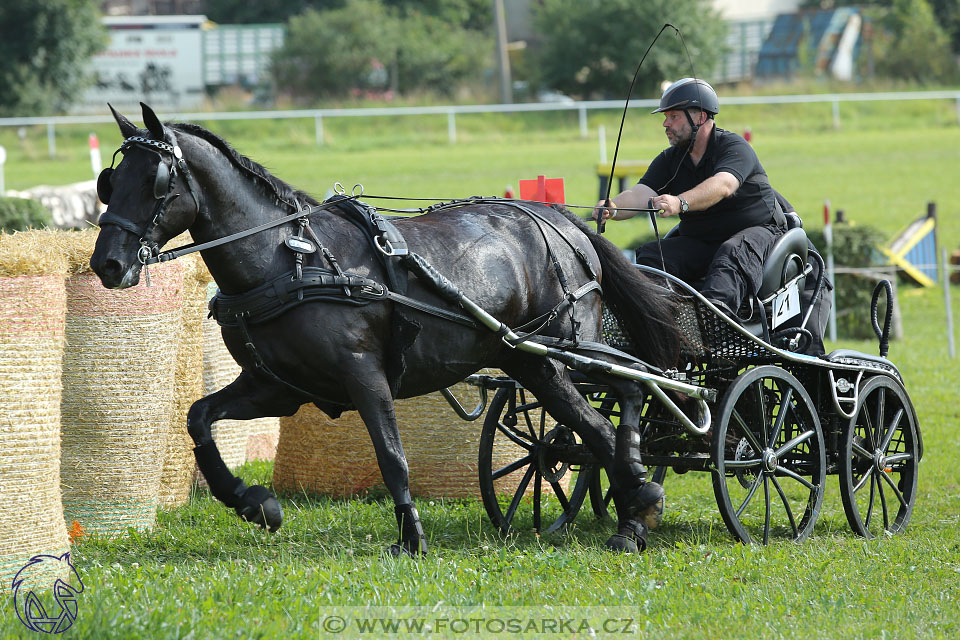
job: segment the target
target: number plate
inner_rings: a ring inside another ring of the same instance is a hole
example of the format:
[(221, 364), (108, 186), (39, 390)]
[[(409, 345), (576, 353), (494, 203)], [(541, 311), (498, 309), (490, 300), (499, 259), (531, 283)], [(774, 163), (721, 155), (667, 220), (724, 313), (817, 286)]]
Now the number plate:
[(783, 292), (776, 297), (773, 302), (773, 316), (771, 320), (771, 325), (774, 330), (784, 322), (800, 313), (800, 300), (798, 283), (794, 282)]

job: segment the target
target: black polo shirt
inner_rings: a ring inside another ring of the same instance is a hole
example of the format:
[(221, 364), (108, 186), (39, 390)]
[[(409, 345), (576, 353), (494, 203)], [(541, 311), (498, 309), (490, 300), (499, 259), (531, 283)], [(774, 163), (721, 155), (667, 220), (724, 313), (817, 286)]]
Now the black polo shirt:
[(721, 171), (727, 172), (736, 177), (741, 186), (733, 194), (704, 211), (690, 211), (680, 214), (679, 234), (714, 242), (722, 242), (745, 228), (768, 223), (773, 219), (775, 208), (775, 196), (764, 169), (751, 145), (739, 135), (715, 126), (699, 165), (694, 166), (685, 146), (670, 146), (655, 158), (639, 182), (660, 193), (676, 195), (686, 192)]

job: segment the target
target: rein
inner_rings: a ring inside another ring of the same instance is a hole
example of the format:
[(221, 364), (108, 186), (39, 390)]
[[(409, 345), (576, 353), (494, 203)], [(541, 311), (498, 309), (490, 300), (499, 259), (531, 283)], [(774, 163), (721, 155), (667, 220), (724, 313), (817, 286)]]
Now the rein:
[[(166, 262), (193, 253), (223, 245), (255, 234), (263, 231), (310, 215), (319, 211), (326, 210), (342, 201), (340, 200), (310, 207), (260, 225), (215, 240), (202, 243), (193, 243), (174, 249), (164, 251), (152, 256), (142, 263), (146, 265)], [(358, 196), (350, 196), (345, 199), (354, 199)]]

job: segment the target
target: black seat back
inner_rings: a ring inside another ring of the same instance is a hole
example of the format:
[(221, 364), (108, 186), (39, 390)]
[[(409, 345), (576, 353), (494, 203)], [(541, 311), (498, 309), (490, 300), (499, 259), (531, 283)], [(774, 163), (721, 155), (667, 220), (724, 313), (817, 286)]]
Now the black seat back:
[(779, 238), (773, 246), (764, 263), (763, 273), (760, 287), (757, 295), (762, 300), (767, 298), (781, 288), (784, 283), (802, 273), (806, 265), (808, 254), (808, 243), (806, 234), (802, 228), (796, 227), (790, 229)]

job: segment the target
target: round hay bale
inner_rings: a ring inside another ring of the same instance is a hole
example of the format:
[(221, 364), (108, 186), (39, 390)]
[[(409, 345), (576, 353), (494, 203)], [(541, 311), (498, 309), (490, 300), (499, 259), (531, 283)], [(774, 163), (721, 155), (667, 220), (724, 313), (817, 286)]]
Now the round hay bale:
[[(311, 404), (304, 405), (295, 416), (280, 419), (280, 440), (274, 465), (273, 486), (280, 491), (309, 492), (339, 497), (361, 494), (382, 483), (375, 453), (366, 429), (356, 411), (349, 411), (334, 421)], [(410, 474), (410, 490), (416, 496), (436, 498), (470, 498), (479, 496), (478, 471), (479, 440), (483, 416), (473, 423), (459, 419), (440, 392), (414, 398), (396, 400), (395, 410)], [(499, 468), (521, 457), (525, 452), (503, 438), (497, 438), (493, 457), (494, 465)], [(451, 388), (464, 407), (471, 410), (479, 400), (479, 391), (471, 385), (460, 383)], [(497, 489), (506, 492), (516, 489), (520, 479), (512, 474), (497, 482)], [(499, 370), (482, 371), (491, 375), (500, 375)], [(566, 488), (569, 474), (559, 481)], [(526, 490), (527, 495), (533, 492), (532, 483)], [(544, 491), (549, 493), (550, 487), (545, 484)], [(548, 419), (548, 429), (554, 425)]]
[[(465, 498), (480, 497), (478, 456), (482, 417), (473, 422), (464, 421), (456, 415), (447, 400), (437, 392), (418, 397), (396, 401), (396, 414), (409, 467), (411, 492), (415, 495), (433, 498)], [(527, 451), (499, 436), (495, 441), (491, 464), (496, 470), (526, 455)], [(472, 385), (460, 383), (449, 388), (469, 412), (480, 400), (479, 390)], [(522, 469), (497, 480), (495, 486), (498, 492), (512, 495), (516, 490), (523, 475)], [(539, 428), (541, 411), (537, 409), (530, 412), (535, 428)], [(545, 424), (545, 433), (557, 425), (549, 415)], [(504, 375), (500, 370), (487, 369), (480, 372), (492, 376)], [(570, 474), (566, 474), (558, 482), (565, 490), (568, 486)], [(543, 482), (542, 493), (553, 493), (550, 485)], [(532, 481), (525, 490), (525, 495), (533, 495)]]
[(338, 497), (347, 497), (362, 494), (382, 480), (371, 440), (358, 412), (349, 410), (334, 421), (312, 404), (306, 404), (293, 416), (280, 418), (280, 432), (273, 473), (273, 488), (282, 492), (305, 492)]
[(166, 444), (159, 490), (159, 503), (161, 508), (173, 508), (188, 502), (195, 469), (193, 442), (186, 429), (187, 414), (192, 404), (203, 396), (203, 321), (207, 311), (206, 291), (210, 275), (199, 256), (195, 254), (180, 258), (184, 270), (182, 315), (177, 353), (174, 393), (174, 409), (165, 439)]
[[(54, 231), (0, 234), (0, 583), (9, 586), (17, 572), (36, 555), (61, 555), (70, 549), (69, 540), (62, 509), (60, 489), (60, 431), (61, 363), (64, 345), (66, 301), (65, 289), (66, 261), (51, 248)], [(45, 585), (54, 578), (65, 578), (68, 567), (63, 563), (49, 562), (42, 565), (43, 571), (56, 573), (43, 576)]]
[[(265, 417), (247, 421), (231, 420), (220, 420), (212, 424), (212, 434), (225, 464), (230, 468), (240, 466), (248, 459), (274, 459), (280, 430), (279, 418), (273, 417)], [(203, 383), (205, 396), (218, 391), (234, 381), (242, 370), (230, 354), (223, 342), (219, 325), (212, 319), (206, 317), (203, 321)], [(210, 283), (207, 290), (207, 299), (211, 299), (216, 291), (216, 284)]]
[(166, 438), (173, 411), (174, 383), (183, 290), (183, 266), (179, 261), (151, 267), (151, 287), (147, 287), (144, 279), (138, 286), (125, 290), (106, 290), (92, 272), (80, 272), (67, 279), (66, 347), (63, 362), (62, 443), (61, 480), (65, 517), (69, 525), (75, 522), (86, 532), (109, 536), (122, 534), (129, 528), (141, 530), (154, 525)]

